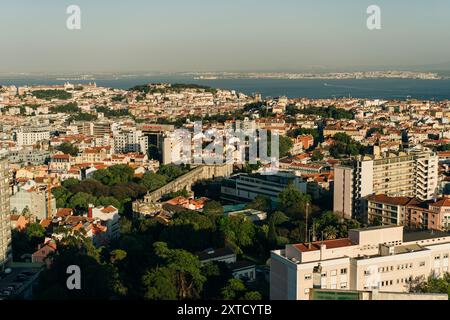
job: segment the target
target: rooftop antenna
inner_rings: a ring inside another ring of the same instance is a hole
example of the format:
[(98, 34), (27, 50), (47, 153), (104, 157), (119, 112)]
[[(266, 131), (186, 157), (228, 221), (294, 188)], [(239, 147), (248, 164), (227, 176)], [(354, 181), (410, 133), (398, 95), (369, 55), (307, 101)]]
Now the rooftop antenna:
[(308, 233), (308, 216), (309, 202), (307, 202), (306, 205), (305, 215), (306, 219), (305, 234), (305, 242), (309, 242)]

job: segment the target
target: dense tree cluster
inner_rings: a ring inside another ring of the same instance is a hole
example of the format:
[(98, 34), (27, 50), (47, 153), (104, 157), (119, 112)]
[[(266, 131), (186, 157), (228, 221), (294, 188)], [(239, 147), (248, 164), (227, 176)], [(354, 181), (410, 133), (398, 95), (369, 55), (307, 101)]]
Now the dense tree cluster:
[(38, 223), (32, 223), (28, 224), (24, 230), (20, 230), (14, 229), (12, 232), (12, 243), (13, 255), (14, 261), (22, 261), (24, 255), (29, 255), (33, 253), (37, 250), (38, 245), (42, 243), (45, 237), (45, 229)]
[(72, 102), (62, 105), (58, 105), (52, 108), (51, 111), (54, 113), (64, 113), (75, 114), (81, 111), (80, 110), (78, 107), (78, 105), (76, 102)]
[(78, 147), (70, 143), (66, 142), (65, 142), (56, 148), (59, 151), (63, 152), (64, 154), (68, 154), (75, 157), (76, 156), (78, 155), (79, 151)]
[(450, 273), (445, 273), (442, 278), (430, 277), (428, 279), (420, 278), (413, 279), (409, 284), (409, 291), (412, 293), (444, 293), (450, 295)]
[(93, 121), (97, 119), (97, 116), (93, 114), (83, 112), (79, 112), (79, 113), (73, 115), (69, 118), (69, 122), (78, 121)]
[(71, 98), (72, 98), (72, 93), (68, 92), (64, 90), (36, 90), (32, 92), (33, 96), (39, 99), (52, 100), (52, 99), (67, 100)]
[[(292, 185), (279, 194), (278, 202), (259, 195), (245, 207), (268, 212), (267, 221), (253, 222), (244, 215), (225, 216), (223, 206), (217, 201), (208, 201), (201, 212), (184, 209), (174, 214), (169, 224), (163, 224), (153, 220), (133, 219), (123, 216), (121, 220), (121, 237), (107, 247), (95, 249), (82, 233), (69, 235), (58, 246), (58, 250), (54, 257), (54, 265), (44, 273), (40, 280), (38, 297), (45, 299), (59, 298), (68, 299), (95, 297), (147, 299), (228, 299), (259, 300), (268, 296), (266, 284), (252, 283), (234, 279), (229, 268), (225, 264), (216, 262), (201, 264), (196, 254), (209, 248), (231, 248), (239, 257), (251, 260), (260, 265), (265, 265), (271, 251), (289, 243), (304, 241), (306, 213), (310, 216), (309, 228), (315, 230), (316, 236), (328, 239), (347, 236), (348, 229), (358, 226), (356, 222), (343, 220), (331, 212), (325, 214), (311, 203), (310, 196), (299, 191)], [(66, 180), (61, 188), (55, 190), (59, 203), (67, 203), (82, 212), (88, 203), (114, 203), (122, 208), (140, 191), (153, 190), (184, 173), (188, 168), (181, 167), (163, 166), (158, 173), (148, 173), (139, 179), (135, 178), (131, 169), (124, 166), (115, 166), (97, 171), (91, 179), (80, 182), (72, 179)], [(76, 258), (83, 271), (90, 274), (83, 282), (81, 293), (72, 293), (67, 290), (64, 282), (67, 278), (65, 266), (73, 264)], [(95, 276), (99, 277), (99, 281), (92, 281)]]
[(114, 118), (128, 116), (130, 115), (129, 110), (130, 109), (112, 109), (105, 106), (96, 106), (95, 108), (98, 113), (103, 113), (105, 117), (110, 118)]
[(334, 142), (332, 146), (331, 146), (329, 151), (331, 155), (335, 158), (339, 158), (358, 155), (366, 153), (366, 148), (358, 142), (354, 141), (351, 137), (344, 133), (338, 133), (333, 136)]
[(352, 111), (348, 111), (344, 109), (337, 108), (334, 106), (330, 106), (328, 107), (308, 107), (301, 109), (297, 109), (294, 113), (309, 115), (314, 115), (319, 116), (323, 118), (330, 118), (338, 120), (343, 119), (354, 119), (354, 115)]
[(155, 190), (163, 186), (168, 182), (187, 172), (188, 168), (184, 167), (168, 166), (162, 166), (158, 173), (148, 172), (141, 178), (135, 178), (133, 169), (126, 165), (116, 165), (108, 168), (99, 170), (94, 173), (92, 178), (81, 181), (74, 179), (69, 179), (63, 182), (62, 186), (52, 190), (56, 200), (58, 208), (72, 208), (78, 213), (86, 212), (89, 204), (105, 206), (111, 205), (119, 209), (122, 214), (130, 214), (131, 206), (132, 201), (141, 197), (147, 193)]

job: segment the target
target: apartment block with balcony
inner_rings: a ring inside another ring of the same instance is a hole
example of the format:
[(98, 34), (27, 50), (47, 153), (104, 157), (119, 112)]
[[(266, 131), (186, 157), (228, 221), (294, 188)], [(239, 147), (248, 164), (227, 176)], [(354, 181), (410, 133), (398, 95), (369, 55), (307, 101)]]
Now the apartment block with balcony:
[(9, 168), (7, 158), (7, 153), (2, 153), (0, 150), (0, 271), (3, 270), (6, 264), (12, 257), (11, 238), (10, 211), (9, 206), (10, 208), (9, 199), (10, 195), (9, 188)]
[(335, 167), (334, 194), (334, 211), (340, 213), (347, 217), (357, 217), (362, 218), (366, 210), (363, 198), (373, 194), (378, 195), (382, 194), (393, 197), (414, 197), (422, 201), (431, 199), (435, 196), (438, 185), (438, 156), (434, 153), (426, 149), (421, 150), (414, 150), (409, 152), (387, 153), (382, 155), (364, 156), (360, 156), (347, 164)]
[(426, 229), (446, 231), (450, 228), (450, 198), (447, 197), (425, 201), (418, 200), (417, 198), (405, 197), (389, 197), (385, 195), (372, 195), (366, 198), (367, 203), (365, 215), (368, 222), (372, 224), (391, 225), (402, 225), (411, 230), (422, 229)]
[(270, 300), (308, 300), (311, 289), (353, 290), (364, 291), (376, 290), (380, 292), (408, 292), (410, 284), (413, 280), (420, 278), (425, 279), (431, 276), (440, 277), (449, 271), (450, 233), (435, 231), (424, 231), (405, 234), (402, 226), (382, 226), (360, 229), (349, 230), (349, 238), (288, 245), (283, 249), (272, 251), (270, 266)]
[(149, 147), (148, 142), (148, 138), (141, 131), (132, 129), (130, 130), (124, 130), (114, 135), (114, 149), (116, 153), (131, 153), (129, 152), (138, 153), (142, 153), (146, 154)]
[(51, 135), (51, 129), (48, 127), (24, 127), (18, 129), (15, 133), (16, 140), (19, 147), (26, 146), (32, 146), (41, 141), (45, 140), (49, 140)]

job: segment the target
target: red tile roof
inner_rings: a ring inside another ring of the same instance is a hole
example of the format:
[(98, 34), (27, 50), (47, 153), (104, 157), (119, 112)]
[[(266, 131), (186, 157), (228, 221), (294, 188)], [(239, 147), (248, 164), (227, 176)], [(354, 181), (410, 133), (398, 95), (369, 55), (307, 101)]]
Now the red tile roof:
[(394, 205), (402, 205), (404, 206), (411, 202), (412, 198), (408, 197), (391, 197), (384, 195), (372, 195), (367, 198), (371, 201), (384, 203)]
[(327, 240), (323, 241), (324, 242), (320, 241), (313, 242), (309, 244), (308, 243), (304, 243), (293, 245), (296, 249), (302, 252), (307, 252), (319, 250), (322, 243), (325, 244), (327, 249), (331, 249), (345, 247), (354, 245), (351, 241), (351, 240), (347, 238), (342, 238), (344, 239)]

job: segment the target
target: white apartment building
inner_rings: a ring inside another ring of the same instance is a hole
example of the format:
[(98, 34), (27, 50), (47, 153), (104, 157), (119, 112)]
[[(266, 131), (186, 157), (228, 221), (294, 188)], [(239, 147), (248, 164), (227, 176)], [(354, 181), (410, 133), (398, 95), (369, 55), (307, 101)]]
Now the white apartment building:
[(50, 138), (50, 132), (49, 128), (46, 128), (31, 127), (27, 128), (21, 128), (19, 129), (15, 132), (17, 144), (19, 147), (24, 146), (30, 146), (34, 145), (38, 142), (45, 140), (49, 140)]
[(434, 197), (438, 187), (438, 165), (439, 159), (437, 155), (427, 150), (420, 150), (408, 152), (390, 153), (379, 155), (359, 157), (347, 165), (335, 166), (334, 191), (334, 211), (341, 214), (346, 218), (357, 217), (362, 215), (364, 210), (362, 198), (374, 194), (382, 194), (394, 197), (415, 197), (420, 200), (428, 200)]
[(222, 181), (221, 190), (221, 199), (232, 202), (246, 202), (251, 201), (258, 196), (264, 196), (272, 200), (273, 203), (279, 203), (279, 194), (292, 184), (297, 190), (303, 193), (307, 193), (307, 183), (304, 179), (293, 174), (293, 173), (280, 171), (274, 174), (238, 174)]
[(0, 150), (0, 272), (4, 269), (5, 264), (10, 260), (11, 256), (11, 237), (10, 220), (9, 197), (9, 171), (7, 159), (7, 153), (2, 153)]
[(106, 235), (109, 240), (118, 239), (120, 235), (120, 222), (119, 224), (120, 217), (118, 209), (112, 206), (106, 207), (100, 207), (96, 208), (92, 207), (89, 210), (88, 217), (97, 220), (101, 221), (101, 223), (107, 227)]
[(310, 289), (328, 289), (365, 291), (374, 290), (381, 292), (408, 292), (411, 281), (419, 278), (425, 280), (430, 276), (439, 277), (449, 271), (450, 233), (425, 231), (412, 233), (403, 233), (403, 226), (385, 226), (350, 230), (348, 238), (290, 245), (286, 245), (285, 249), (272, 251), (270, 266), (270, 300), (309, 300)]
[(131, 153), (129, 152), (138, 153), (147, 153), (149, 147), (148, 142), (148, 138), (139, 130), (135, 130), (131, 129), (129, 130), (122, 130), (119, 132), (114, 134), (114, 149), (116, 153)]

